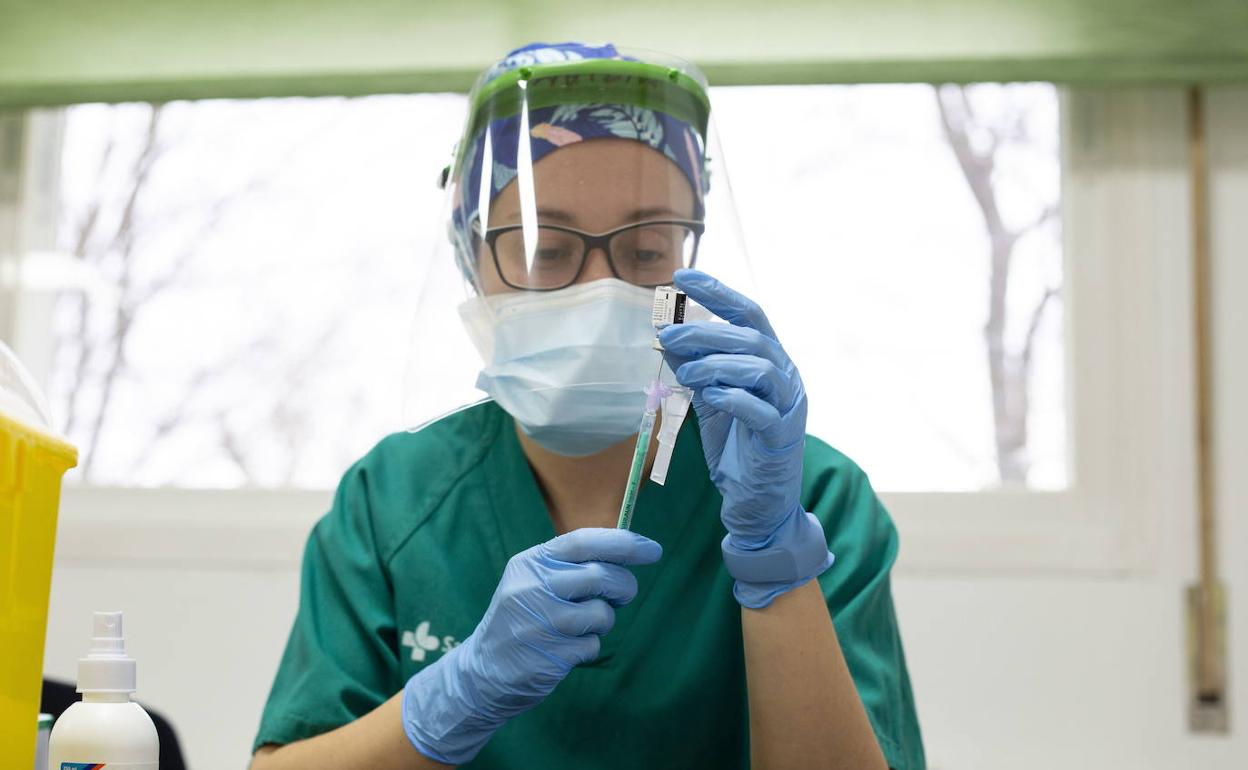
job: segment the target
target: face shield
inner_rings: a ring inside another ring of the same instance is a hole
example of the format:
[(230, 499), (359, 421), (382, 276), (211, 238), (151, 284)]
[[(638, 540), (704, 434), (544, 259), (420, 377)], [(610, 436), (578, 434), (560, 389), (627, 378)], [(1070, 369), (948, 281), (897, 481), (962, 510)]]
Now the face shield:
[(702, 74), (690, 63), (652, 53), (567, 45), (523, 48), (483, 74), (469, 95), (468, 119), (453, 162), (445, 174), (447, 229), (432, 257), (419, 300), (406, 395), (408, 424), (416, 425), (483, 396), (493, 398), (533, 440), (558, 454), (589, 455), (634, 435), (646, 401), (645, 388), (663, 368), (651, 316), (655, 288), (670, 284), (675, 270), (696, 266), (733, 285), (749, 286), (749, 270)]

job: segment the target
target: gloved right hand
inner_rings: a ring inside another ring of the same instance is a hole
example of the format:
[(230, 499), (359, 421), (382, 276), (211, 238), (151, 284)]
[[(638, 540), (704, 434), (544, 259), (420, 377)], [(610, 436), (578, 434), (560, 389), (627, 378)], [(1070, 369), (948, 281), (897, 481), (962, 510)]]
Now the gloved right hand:
[(658, 336), (679, 383), (693, 390), (693, 402), (709, 472), (723, 499), (720, 517), (728, 533), (720, 545), (728, 572), (735, 578), (734, 595), (743, 606), (756, 609), (766, 607), (778, 596), (812, 580), (830, 567), (833, 561), (821, 523), (801, 506), (807, 396), (796, 366), (780, 344), (767, 317), (756, 303), (701, 271), (686, 269), (675, 272), (674, 285), (728, 324), (696, 322), (667, 326)]
[(458, 646), (413, 676), (405, 686), (402, 709), (405, 733), (418, 751), (436, 761), (458, 765), (472, 760), (497, 729), (513, 717), (539, 704), (576, 665), (596, 659), (601, 637), (614, 625), (614, 609), (631, 601), (638, 590), (635, 576), (622, 565), (650, 564), (659, 560), (662, 550), (657, 542), (627, 530), (586, 528), (573, 531), (511, 557), (490, 604), (477, 628)]

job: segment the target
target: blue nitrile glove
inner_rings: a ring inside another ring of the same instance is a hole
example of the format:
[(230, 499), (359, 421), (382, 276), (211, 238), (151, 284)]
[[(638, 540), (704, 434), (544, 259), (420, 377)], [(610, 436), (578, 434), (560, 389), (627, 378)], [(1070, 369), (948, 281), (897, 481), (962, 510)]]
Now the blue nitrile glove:
[(489, 606), (475, 630), (462, 643), (412, 677), (404, 689), (402, 710), (405, 733), (418, 751), (436, 761), (458, 765), (472, 760), (496, 730), (511, 718), (539, 704), (576, 665), (596, 659), (600, 648), (600, 637), (614, 625), (614, 609), (631, 601), (638, 590), (635, 576), (622, 565), (650, 564), (660, 559), (662, 548), (657, 542), (627, 530), (588, 528), (575, 530), (511, 557)]
[(825, 571), (833, 563), (820, 522), (800, 505), (807, 400), (801, 378), (759, 306), (705, 273), (687, 268), (674, 273), (675, 286), (729, 324), (694, 322), (662, 328), (658, 337), (679, 382), (693, 390), (693, 401), (710, 475), (724, 499), (720, 516), (728, 532), (722, 543), (725, 565), (735, 581), (734, 596), (744, 607), (766, 607), (776, 596), (803, 584)]

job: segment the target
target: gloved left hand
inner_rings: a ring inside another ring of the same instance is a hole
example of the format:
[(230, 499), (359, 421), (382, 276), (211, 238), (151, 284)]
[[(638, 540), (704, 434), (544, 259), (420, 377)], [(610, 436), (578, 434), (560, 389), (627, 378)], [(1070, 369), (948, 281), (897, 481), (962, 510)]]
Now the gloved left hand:
[(626, 529), (577, 529), (516, 554), (509, 560), (487, 610), (474, 631), (462, 643), (411, 677), (403, 691), (402, 708), (404, 731), (415, 748), (427, 757), (452, 765), (471, 761), (496, 731), (512, 718), (540, 704), (575, 666), (597, 658), (601, 638), (614, 625), (615, 609), (630, 602), (637, 593), (637, 581), (625, 565), (651, 564), (661, 558), (661, 545)]
[(679, 382), (693, 390), (693, 404), (711, 477), (724, 498), (720, 516), (728, 532), (722, 544), (726, 567), (736, 580), (734, 595), (743, 606), (756, 608), (768, 605), (775, 597), (820, 575), (833, 561), (820, 523), (799, 504), (807, 407), (806, 395), (798, 370), (780, 344), (760, 306), (703, 272), (688, 269), (675, 272), (674, 285), (727, 323), (697, 322), (668, 326), (660, 331), (659, 340)]

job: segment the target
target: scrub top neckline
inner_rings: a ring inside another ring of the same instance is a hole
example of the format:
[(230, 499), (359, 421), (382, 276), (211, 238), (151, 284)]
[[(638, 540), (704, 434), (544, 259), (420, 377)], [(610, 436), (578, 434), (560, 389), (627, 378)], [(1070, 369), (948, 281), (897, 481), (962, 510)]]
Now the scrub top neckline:
[[(639, 492), (631, 530), (661, 543), (665, 556), (656, 564), (631, 568), (638, 579), (638, 593), (632, 602), (618, 610), (613, 630), (602, 637), (601, 651), (597, 660), (583, 667), (602, 667), (627, 640), (627, 631), (668, 564), (693, 529), (693, 520), (698, 510), (705, 508), (704, 496), (718, 494), (710, 480), (694, 415), (689, 413), (679, 433), (665, 486), (647, 480)], [(486, 407), (495, 413), (493, 435), (486, 438), (492, 443), (483, 463), (487, 478), (493, 512), (505, 553), (495, 567), (500, 577), (510, 556), (556, 536), (543, 496), (517, 436), (513, 418), (492, 401)]]

